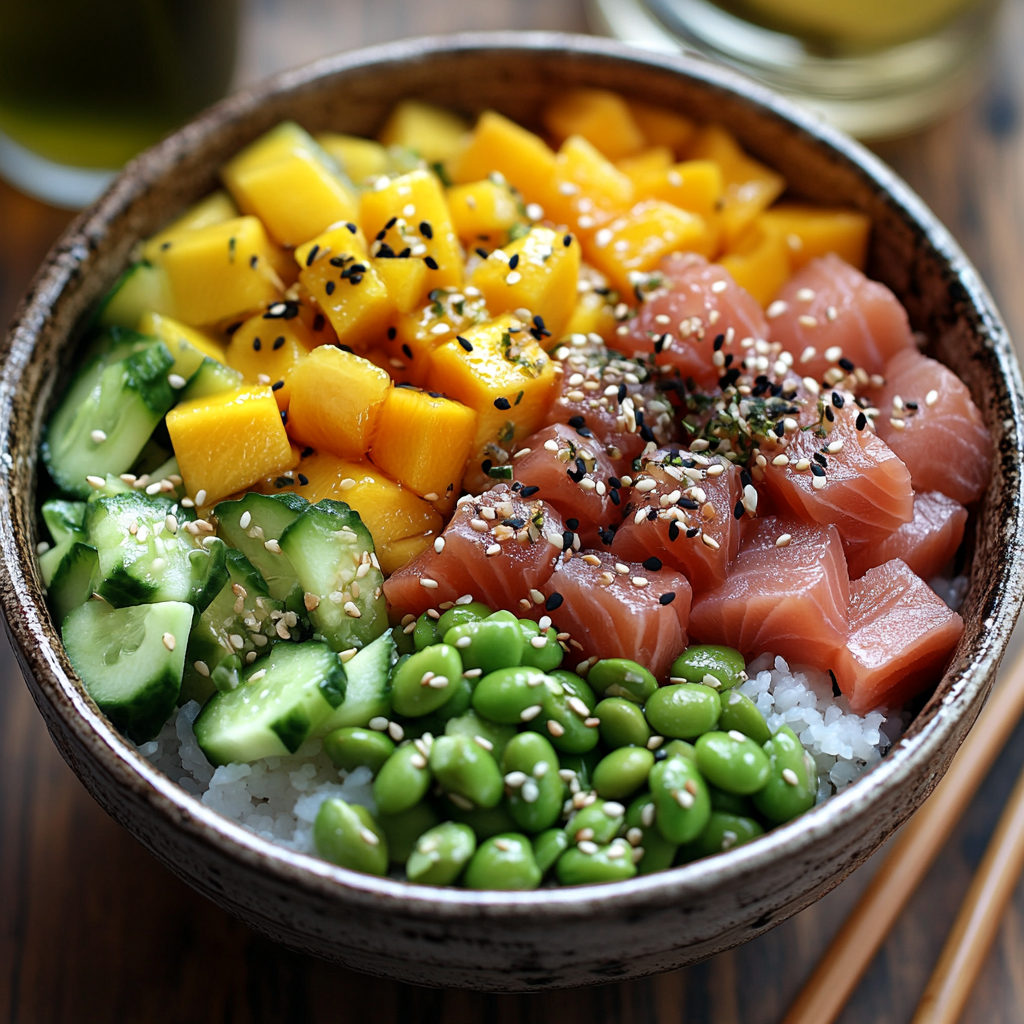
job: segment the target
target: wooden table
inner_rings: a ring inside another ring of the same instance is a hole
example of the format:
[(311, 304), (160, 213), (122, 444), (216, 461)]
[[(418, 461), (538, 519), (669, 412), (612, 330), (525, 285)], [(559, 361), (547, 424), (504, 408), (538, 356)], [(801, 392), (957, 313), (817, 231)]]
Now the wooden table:
[[(642, 981), (566, 993), (513, 997), (418, 989), (362, 976), (285, 950), (254, 934), (171, 876), (96, 806), (54, 750), (24, 687), (6, 641), (0, 639), (0, 1020), (33, 1024), (84, 1022), (261, 1022), (331, 1020), (487, 1022), (770, 1024), (777, 1021), (871, 871), (870, 863), (818, 904), (752, 943), (695, 967)], [(1024, 339), (1024, 290), (1018, 283), (1024, 260), (1024, 65), (1024, 0), (1009, 0), (989, 82), (965, 108), (918, 136), (877, 147), (951, 227), (993, 290), (1013, 333)], [(582, 0), (497, 0), (466, 6), (454, 0), (287, 0), (252, 0), (242, 46), (241, 77), (244, 81), (332, 50), (403, 36), (468, 28), (538, 28), (586, 30)], [(1024, 755), (1021, 728), (844, 1014), (843, 1023), (895, 1024), (908, 1020)], [(45, 251), (70, 217), (0, 187), (0, 320), (6, 322)], [(964, 1020), (976, 1024), (1007, 1024), (1024, 1020), (1024, 891), (1019, 888)]]

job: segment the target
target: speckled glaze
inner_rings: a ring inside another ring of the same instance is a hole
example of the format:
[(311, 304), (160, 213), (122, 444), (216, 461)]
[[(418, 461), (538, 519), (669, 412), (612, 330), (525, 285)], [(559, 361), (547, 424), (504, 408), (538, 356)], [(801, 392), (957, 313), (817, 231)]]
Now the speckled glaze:
[[(260, 931), (291, 946), (375, 974), (422, 984), (527, 992), (629, 978), (688, 964), (745, 941), (818, 899), (867, 858), (926, 799), (985, 701), (1022, 599), (1021, 379), (1005, 327), (978, 276), (946, 231), (908, 188), (864, 149), (750, 81), (698, 60), (640, 53), (606, 40), (547, 34), (492, 34), (416, 40), (344, 54), (280, 76), (222, 103), (130, 164), (108, 193), (72, 225), (47, 257), (4, 343), (0, 381), (0, 601), (30, 690), (62, 755), (101, 805), (181, 878)], [(356, 874), (266, 843), (211, 811), (151, 767), (99, 714), (72, 672), (46, 608), (34, 554), (37, 453), (41, 426), (66, 377), (77, 323), (123, 269), (133, 245), (215, 186), (217, 167), (238, 148), (286, 116), (309, 127), (372, 135), (395, 100), (409, 94), (474, 112), (491, 106), (530, 126), (544, 101), (566, 86), (602, 86), (729, 126), (752, 153), (783, 172), (795, 193), (807, 199), (851, 205), (867, 212), (875, 224), (868, 272), (894, 289), (937, 355), (967, 382), (995, 439), (993, 482), (973, 518), (972, 582), (963, 608), (966, 630), (943, 680), (908, 732), (881, 764), (845, 793), (747, 847), (668, 872), (604, 886), (510, 894), (424, 888)]]

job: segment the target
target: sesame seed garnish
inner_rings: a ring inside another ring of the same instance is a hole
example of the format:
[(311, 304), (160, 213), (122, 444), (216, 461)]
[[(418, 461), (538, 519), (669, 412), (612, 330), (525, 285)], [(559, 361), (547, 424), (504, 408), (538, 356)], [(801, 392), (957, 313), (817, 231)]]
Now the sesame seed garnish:
[(719, 280), (711, 283), (710, 290), (716, 294), (720, 294), (726, 290), (728, 286), (727, 280)]
[(783, 779), (788, 785), (795, 786), (799, 784), (799, 779), (794, 770), (790, 768), (784, 768), (781, 774)]
[(541, 705), (537, 704), (525, 708), (519, 715), (521, 721), (531, 721), (539, 715), (543, 710)]
[(280, 554), (281, 550), (279, 542), (274, 538), (264, 541), (264, 548), (274, 554)]
[(206, 489), (200, 489), (195, 496), (195, 501), (198, 506), (202, 506), (206, 503), (207, 493)]
[(818, 324), (817, 319), (813, 316), (807, 314), (798, 316), (798, 323), (802, 326), (808, 328), (815, 328)]
[(547, 637), (543, 635), (539, 635), (531, 638), (530, 643), (533, 648), (538, 649), (544, 648), (547, 644)]
[(101, 444), (107, 440), (107, 435), (103, 430), (95, 429), (90, 434), (91, 439), (96, 445)]
[(162, 636), (162, 642), (166, 649), (170, 651), (174, 650), (176, 646), (176, 638), (171, 632), (164, 632)]
[(437, 589), (439, 585), (437, 581), (422, 576), (419, 580), (420, 585), (428, 589)]
[(172, 373), (169, 374), (167, 379), (169, 384), (172, 388), (179, 389), (184, 388), (187, 382), (185, 378), (178, 374)]
[(202, 677), (210, 677), (210, 670), (207, 664), (204, 661), (198, 660), (193, 663), (194, 668)]
[(938, 399), (938, 394), (937, 390), (933, 389), (926, 394), (925, 401), (926, 406), (930, 406), (934, 404)]
[(486, 548), (485, 553), (486, 556), (491, 557), (497, 555), (501, 553), (501, 548), (500, 544), (497, 543), (490, 545)]
[(371, 719), (368, 724), (369, 728), (375, 731), (383, 732), (388, 729), (389, 722), (387, 718), (382, 716), (378, 716)]
[(906, 421), (901, 418), (897, 418), (893, 417), (895, 418), (890, 418), (890, 423), (893, 428), (901, 431), (905, 429), (906, 425)]
[(98, 489), (104, 487), (106, 482), (104, 477), (94, 475), (85, 476), (87, 483), (92, 487)]
[(783, 300), (776, 300), (769, 305), (765, 314), (768, 319), (774, 319), (783, 315), (789, 308), (788, 303)]
[(387, 727), (387, 731), (390, 736), (396, 743), (401, 742), (405, 735), (403, 727), (398, 723), (393, 721), (388, 723)]
[(720, 544), (715, 539), (704, 533), (701, 534), (701, 539), (704, 545), (716, 551), (720, 549)]

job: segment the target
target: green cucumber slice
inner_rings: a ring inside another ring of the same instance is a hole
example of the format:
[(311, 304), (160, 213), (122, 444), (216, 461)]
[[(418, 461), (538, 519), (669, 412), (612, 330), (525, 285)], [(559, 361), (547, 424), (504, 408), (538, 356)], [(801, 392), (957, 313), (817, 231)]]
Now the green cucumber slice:
[(145, 261), (139, 261), (131, 266), (122, 274), (106, 297), (102, 300), (96, 316), (96, 322), (102, 326), (119, 326), (135, 328), (144, 312), (153, 312), (173, 316), (175, 311), (172, 295), (166, 271)]
[(56, 572), (64, 558), (75, 543), (86, 539), (82, 526), (86, 505), (82, 502), (75, 502), (58, 499), (52, 499), (42, 504), (41, 513), (52, 539), (52, 546), (38, 557), (45, 587), (49, 587)]
[(99, 563), (96, 547), (80, 542), (72, 542), (57, 566), (48, 585), (48, 600), (55, 622), (59, 625), (72, 610), (88, 601), (92, 595)]
[(237, 389), (244, 381), (243, 375), (238, 371), (206, 356), (192, 375), (180, 397), (181, 403)]
[(390, 717), (390, 684), (391, 672), (398, 658), (395, 642), (390, 629), (346, 661), (347, 685), (344, 701), (336, 708), (325, 722), (315, 730), (315, 735), (322, 736), (338, 728), (353, 726), (367, 727), (371, 719), (379, 716)]

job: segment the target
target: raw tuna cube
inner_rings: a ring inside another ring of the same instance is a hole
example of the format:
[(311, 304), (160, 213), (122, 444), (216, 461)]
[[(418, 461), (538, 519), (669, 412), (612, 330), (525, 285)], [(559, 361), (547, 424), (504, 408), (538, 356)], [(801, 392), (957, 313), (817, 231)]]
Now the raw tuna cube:
[(868, 571), (863, 578), (850, 584), (849, 637), (835, 664), (835, 673), (853, 711), (862, 714), (876, 707), (897, 708), (938, 679), (963, 630), (963, 622), (902, 560), (894, 559)]

